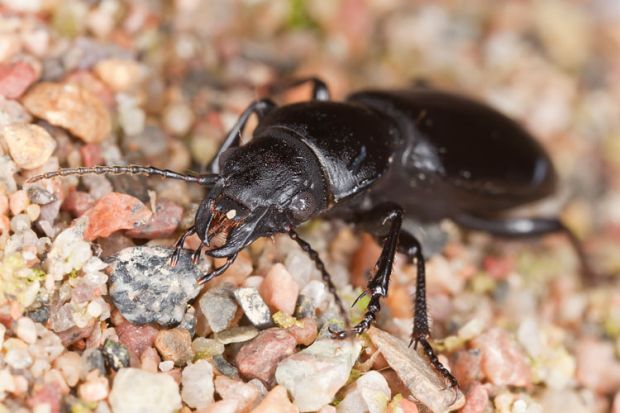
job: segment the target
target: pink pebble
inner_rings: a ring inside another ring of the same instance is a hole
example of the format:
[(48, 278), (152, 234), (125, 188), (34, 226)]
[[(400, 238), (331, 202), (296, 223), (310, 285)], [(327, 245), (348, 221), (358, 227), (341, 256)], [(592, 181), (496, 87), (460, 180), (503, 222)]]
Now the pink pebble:
[(0, 96), (11, 99), (19, 98), (32, 83), (36, 80), (37, 76), (35, 69), (27, 63), (23, 62), (16, 62), (14, 63), (0, 63)]
[(275, 312), (280, 311), (289, 315), (294, 313), (296, 303), (299, 292), (299, 287), (293, 278), (283, 265), (278, 263), (271, 268), (260, 286), (259, 292), (271, 310)]
[(394, 399), (388, 406), (387, 413), (418, 413), (417, 405), (413, 402), (405, 398), (401, 398), (399, 400)]
[(217, 376), (214, 381), (215, 390), (220, 397), (224, 400), (237, 400), (237, 412), (249, 412), (256, 403), (260, 395), (259, 389), (252, 384), (231, 379), (225, 376)]
[(119, 338), (119, 342), (126, 346), (129, 351), (133, 353), (139, 358), (147, 348), (152, 347), (159, 330), (149, 325), (140, 326), (125, 322), (115, 327)]
[(149, 221), (126, 232), (126, 235), (131, 238), (150, 239), (164, 238), (173, 234), (179, 225), (183, 212), (183, 208), (170, 200), (162, 199), (157, 202), (155, 213)]
[(531, 382), (531, 372), (524, 353), (505, 331), (499, 328), (494, 328), (472, 340), (472, 345), (481, 350), (481, 364), (482, 370), (485, 375), (493, 384), (498, 385), (528, 386)]
[(9, 210), (9, 199), (6, 194), (2, 193), (1, 195), (0, 193), (0, 215), (6, 215)]
[(297, 343), (295, 337), (285, 330), (277, 328), (272, 328), (262, 332), (251, 341), (243, 346), (238, 353), (236, 357), (237, 367), (241, 376), (247, 379), (258, 378), (266, 384), (271, 382), (277, 366), (280, 361), (294, 353)]
[(286, 388), (280, 385), (278, 385), (271, 390), (261, 402), (261, 403), (252, 410), (252, 413), (299, 413), (299, 411), (295, 405), (289, 400)]
[(26, 190), (19, 190), (9, 195), (9, 205), (11, 212), (13, 216), (17, 215), (24, 211), (29, 204), (29, 199)]
[(477, 383), (471, 385), (466, 393), (466, 403), (464, 407), (459, 411), (462, 413), (484, 413), (489, 405), (489, 396), (487, 390), (481, 383), (477, 382)]
[(229, 399), (227, 400), (222, 400), (214, 403), (207, 407), (203, 409), (198, 409), (195, 413), (239, 413), (239, 401), (236, 399)]
[(580, 342), (577, 348), (577, 369), (576, 376), (579, 383), (599, 394), (613, 394), (620, 386), (620, 363), (616, 358), (613, 344), (610, 342), (600, 341), (590, 338), (586, 338)]
[(287, 328), (287, 330), (296, 340), (297, 344), (305, 346), (308, 346), (313, 343), (316, 338), (318, 334), (318, 330), (317, 324), (315, 320), (310, 318), (306, 318), (299, 321), (302, 325), (300, 326), (296, 324), (291, 327)]
[(115, 232), (122, 229), (129, 229), (134, 228), (148, 221), (152, 217), (152, 212), (138, 199), (129, 195), (120, 193), (112, 192), (100, 198), (94, 206), (85, 213), (88, 217), (88, 223), (84, 233), (84, 239), (90, 241), (100, 237), (106, 237)]

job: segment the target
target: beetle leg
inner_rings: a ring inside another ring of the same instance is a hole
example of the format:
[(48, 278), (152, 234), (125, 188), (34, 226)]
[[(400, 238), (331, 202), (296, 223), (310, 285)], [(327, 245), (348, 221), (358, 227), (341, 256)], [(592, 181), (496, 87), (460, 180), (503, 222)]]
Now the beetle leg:
[(201, 243), (192, 254), (191, 259), (193, 265), (197, 265), (200, 259), (201, 253), (203, 248), (205, 244)]
[(468, 229), (484, 231), (496, 236), (512, 238), (522, 238), (537, 237), (543, 235), (555, 233), (562, 233), (566, 235), (571, 245), (575, 251), (579, 260), (584, 280), (589, 283), (595, 282), (599, 277), (590, 265), (580, 241), (577, 237), (559, 218), (487, 218), (464, 214), (452, 218), (457, 224)]
[(337, 338), (343, 338), (351, 334), (360, 334), (366, 331), (371, 325), (376, 318), (377, 314), (380, 310), (380, 299), (387, 295), (392, 267), (401, 229), (403, 211), (401, 207), (395, 204), (382, 204), (372, 210), (365, 213), (363, 219), (367, 220), (381, 214), (382, 222), (383, 225), (390, 223), (390, 227), (389, 232), (385, 240), (381, 254), (377, 262), (375, 275), (369, 282), (366, 290), (358, 299), (367, 293), (370, 297), (370, 301), (363, 319), (358, 324), (354, 326), (350, 332), (344, 331), (331, 331), (332, 335)]
[(252, 114), (256, 114), (259, 120), (261, 119), (274, 108), (276, 107), (275, 103), (269, 99), (261, 99), (253, 102), (244, 110), (228, 133), (222, 144), (208, 166), (208, 170), (215, 174), (219, 174), (219, 159), (222, 153), (230, 148), (239, 146), (242, 134), (249, 119)]
[(235, 260), (237, 256), (237, 252), (231, 256), (227, 258), (226, 262), (221, 266), (214, 269), (208, 273), (200, 277), (197, 281), (198, 284), (203, 284), (220, 275), (226, 271)]
[(312, 99), (320, 101), (330, 101), (330, 93), (327, 84), (322, 79), (312, 76), (310, 77), (306, 77), (295, 79), (291, 79), (287, 81), (273, 83), (267, 87), (267, 94), (271, 95), (278, 94), (306, 83), (312, 83), (313, 88), (312, 93)]
[(175, 244), (173, 252), (168, 259), (167, 264), (172, 267), (175, 267), (177, 263), (184, 245), (185, 240), (191, 235), (195, 233), (195, 226), (191, 226), (178, 240)]
[(347, 327), (349, 326), (349, 321), (347, 313), (341, 300), (337, 293), (336, 288), (331, 279), (330, 275), (326, 269), (323, 262), (316, 251), (312, 248), (310, 244), (301, 238), (299, 236), (291, 227), (288, 231), (288, 235), (295, 241), (296, 241), (303, 251), (307, 253), (310, 258), (314, 261), (316, 267), (321, 273), (322, 278), (328, 289), (333, 296)]

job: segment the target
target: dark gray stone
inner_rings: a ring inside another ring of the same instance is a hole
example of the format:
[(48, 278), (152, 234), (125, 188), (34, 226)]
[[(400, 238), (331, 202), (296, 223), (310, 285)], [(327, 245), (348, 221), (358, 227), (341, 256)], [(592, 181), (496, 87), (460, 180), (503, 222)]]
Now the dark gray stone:
[(231, 378), (239, 378), (239, 374), (237, 368), (226, 360), (222, 355), (214, 355), (213, 360), (214, 364), (218, 371), (224, 375)]
[(84, 371), (84, 375), (88, 374), (91, 371), (97, 369), (104, 377), (106, 373), (105, 360), (102, 351), (96, 348), (92, 348), (84, 351), (81, 356), (82, 360), (82, 364)]
[(127, 348), (122, 344), (106, 338), (101, 351), (104, 358), (106, 364), (108, 368), (118, 371), (120, 369), (125, 367), (129, 367), (129, 353)]
[(140, 325), (151, 323), (156, 323), (165, 327), (172, 327), (177, 325), (182, 321), (186, 311), (188, 302), (197, 296), (201, 288), (196, 282), (204, 270), (191, 262), (191, 253), (188, 249), (183, 251), (175, 267), (171, 267), (167, 262), (173, 250), (160, 247), (141, 246), (126, 248), (114, 256), (111, 268), (110, 287), (110, 295), (114, 304), (128, 321)]

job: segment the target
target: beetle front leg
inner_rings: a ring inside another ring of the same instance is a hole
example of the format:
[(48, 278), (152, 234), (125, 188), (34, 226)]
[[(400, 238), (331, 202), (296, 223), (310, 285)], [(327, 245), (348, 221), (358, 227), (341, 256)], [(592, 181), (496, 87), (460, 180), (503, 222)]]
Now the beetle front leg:
[(214, 269), (208, 273), (200, 277), (197, 281), (198, 284), (203, 284), (220, 275), (224, 273), (230, 266), (235, 260), (237, 256), (237, 252), (231, 256), (226, 258), (226, 262), (221, 266)]
[(180, 257), (181, 252), (186, 239), (191, 235), (195, 234), (195, 226), (191, 226), (177, 241), (174, 246), (174, 250), (168, 260), (168, 266), (175, 267)]

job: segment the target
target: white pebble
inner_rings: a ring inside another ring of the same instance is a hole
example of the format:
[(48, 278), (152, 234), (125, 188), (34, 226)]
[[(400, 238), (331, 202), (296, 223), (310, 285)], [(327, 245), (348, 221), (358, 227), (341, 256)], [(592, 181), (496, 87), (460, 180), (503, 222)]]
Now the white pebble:
[(211, 364), (205, 360), (199, 360), (198, 362), (189, 365), (182, 371), (182, 400), (189, 406), (198, 409), (205, 408), (214, 402), (214, 393), (213, 370)]
[(26, 343), (31, 344), (35, 343), (37, 338), (36, 328), (35, 324), (31, 318), (25, 317), (21, 317), (17, 322), (15, 331), (17, 336)]
[(181, 407), (181, 398), (179, 392), (178, 386), (172, 377), (166, 374), (154, 373), (147, 372), (136, 368), (124, 368), (119, 370), (114, 380), (113, 386), (108, 399), (113, 412), (118, 413), (172, 413), (178, 411)]
[(167, 372), (171, 371), (174, 367), (174, 361), (170, 360), (166, 360), (159, 363), (159, 370), (162, 372)]

